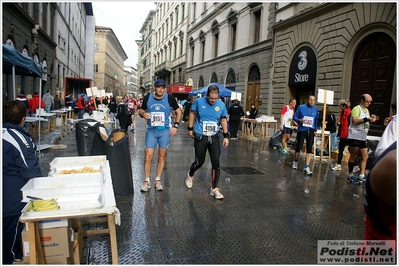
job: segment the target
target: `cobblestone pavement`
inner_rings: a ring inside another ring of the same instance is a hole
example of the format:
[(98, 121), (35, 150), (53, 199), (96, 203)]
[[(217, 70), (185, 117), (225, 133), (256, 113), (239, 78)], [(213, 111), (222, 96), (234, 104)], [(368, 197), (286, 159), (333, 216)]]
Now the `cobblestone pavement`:
[[(194, 159), (193, 142), (187, 135), (186, 125), (182, 123), (177, 135), (171, 140), (162, 179), (164, 187), (164, 191), (155, 191), (153, 185), (147, 193), (139, 192), (144, 180), (143, 172), (145, 129), (145, 121), (137, 117), (134, 131), (128, 134), (133, 173), (134, 194), (116, 197), (117, 206), (121, 212), (121, 225), (116, 227), (119, 259), (119, 264), (317, 264), (317, 240), (358, 240), (363, 238), (364, 227), (363, 218), (363, 186), (349, 184), (346, 180), (346, 164), (340, 172), (330, 171), (333, 161), (316, 159), (312, 162), (313, 176), (306, 176), (302, 171), (305, 156), (300, 157), (298, 170), (292, 170), (293, 151), (287, 156), (282, 156), (279, 151), (268, 148), (268, 141), (259, 141), (240, 138), (231, 141), (228, 147), (222, 149), (219, 187), (226, 199), (219, 201), (209, 195), (211, 183), (211, 167), (208, 155), (202, 168), (196, 172), (193, 189), (187, 189), (184, 182), (190, 165)], [(108, 235), (85, 236), (82, 263), (93, 264), (111, 264), (111, 255)], [(40, 163), (44, 172), (48, 174), (48, 165), (54, 157), (78, 156), (74, 129), (57, 143), (68, 145), (63, 149), (48, 149), (41, 152)], [(157, 153), (155, 153), (150, 184), (154, 183)], [(88, 228), (103, 228), (104, 224), (97, 223), (84, 226)], [(54, 136), (49, 135), (41, 143), (45, 143)]]

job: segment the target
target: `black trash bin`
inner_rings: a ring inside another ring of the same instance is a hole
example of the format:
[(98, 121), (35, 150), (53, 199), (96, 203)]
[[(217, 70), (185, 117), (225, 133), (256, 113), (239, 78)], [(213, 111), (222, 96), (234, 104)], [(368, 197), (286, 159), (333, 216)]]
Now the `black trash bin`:
[(133, 193), (133, 176), (132, 172), (130, 151), (129, 144), (129, 140), (126, 131), (123, 129), (115, 129), (109, 136), (105, 146), (107, 160), (109, 161), (110, 166), (114, 192), (115, 195), (127, 195)]
[(76, 135), (77, 147), (79, 156), (83, 156), (104, 155), (105, 153), (105, 140), (101, 137), (100, 132), (100, 128), (104, 128), (104, 125), (102, 125), (97, 121), (93, 119), (84, 119), (86, 120), (81, 120), (76, 123)]

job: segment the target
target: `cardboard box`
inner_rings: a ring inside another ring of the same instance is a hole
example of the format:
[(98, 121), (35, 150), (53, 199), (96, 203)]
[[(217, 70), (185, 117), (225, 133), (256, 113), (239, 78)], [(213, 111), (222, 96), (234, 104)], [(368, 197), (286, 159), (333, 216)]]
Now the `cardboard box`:
[[(52, 228), (39, 229), (40, 239), (42, 243), (44, 258), (46, 264), (71, 264), (71, 259), (70, 255), (72, 242), (71, 241), (71, 235), (72, 233), (70, 223), (68, 226)], [(29, 264), (30, 259), (29, 258), (30, 255), (29, 250), (29, 233), (26, 227), (22, 232), (22, 241), (23, 259), (21, 264)], [(82, 238), (83, 241), (83, 235)]]
[(72, 218), (71, 224), (74, 231), (71, 253), (71, 262), (74, 264), (80, 264), (83, 254), (83, 233), (81, 220), (73, 219)]
[(72, 263), (71, 262), (71, 261), (69, 257), (65, 258), (67, 257), (52, 257), (50, 258), (45, 258), (45, 264), (58, 264), (63, 265)]
[(68, 223), (68, 219), (56, 219), (52, 220), (38, 221), (38, 228), (41, 229), (47, 229), (52, 228), (63, 227), (68, 226), (69, 222)]
[[(51, 258), (67, 258), (70, 256), (71, 248), (71, 237), (73, 234), (70, 227), (66, 226), (67, 227), (62, 227), (43, 229), (39, 229), (40, 238), (43, 250), (43, 253), (46, 261)], [(59, 259), (57, 259), (57, 261), (62, 261)]]

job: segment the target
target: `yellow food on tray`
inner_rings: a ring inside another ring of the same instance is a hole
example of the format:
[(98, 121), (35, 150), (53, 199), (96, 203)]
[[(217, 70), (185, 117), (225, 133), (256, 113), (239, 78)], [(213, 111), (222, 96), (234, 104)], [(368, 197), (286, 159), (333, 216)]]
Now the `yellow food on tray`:
[(69, 174), (86, 173), (90, 173), (101, 172), (101, 170), (100, 169), (96, 169), (93, 167), (84, 167), (82, 168), (77, 170), (73, 169), (69, 170), (60, 170), (59, 173), (62, 174)]

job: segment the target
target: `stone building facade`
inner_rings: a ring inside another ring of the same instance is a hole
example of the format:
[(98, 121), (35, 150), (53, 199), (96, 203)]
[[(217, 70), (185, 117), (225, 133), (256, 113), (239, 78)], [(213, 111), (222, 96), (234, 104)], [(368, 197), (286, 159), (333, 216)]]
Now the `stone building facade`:
[[(212, 82), (217, 82), (226, 87), (242, 94), (241, 103), (245, 110), (249, 110), (253, 102), (261, 114), (270, 114), (271, 108), (269, 101), (272, 97), (270, 86), (270, 72), (272, 60), (273, 44), (272, 39), (273, 35), (271, 19), (274, 20), (274, 5), (265, 2), (251, 3), (243, 2), (219, 3), (193, 3), (189, 3), (189, 20), (188, 41), (187, 66), (186, 75), (193, 80), (193, 90), (198, 89)], [(227, 106), (230, 99), (225, 99)]]
[[(349, 99), (353, 107), (360, 102), (360, 96), (365, 93), (369, 93), (373, 98), (373, 102), (369, 109), (371, 113), (376, 114), (382, 119), (378, 122), (373, 124), (370, 135), (380, 135), (384, 129), (383, 119), (391, 114), (390, 103), (395, 102), (397, 97), (397, 73), (396, 61), (397, 41), (396, 28), (397, 24), (396, 3), (321, 3), (276, 3), (276, 15), (272, 75), (273, 85), (271, 97), (272, 101), (272, 114), (278, 114), (284, 104), (292, 97), (296, 98), (298, 104), (305, 103), (308, 94), (317, 94), (319, 88), (334, 91), (334, 103), (331, 108), (337, 115), (338, 111), (338, 100), (343, 99)], [(297, 68), (302, 63), (306, 62), (307, 68), (301, 71)], [(323, 103), (318, 103), (320, 109)]]
[[(87, 40), (86, 21), (88, 17), (93, 16), (91, 3), (50, 3), (42, 2), (38, 3), (28, 2), (26, 3), (3, 3), (3, 44), (12, 44), (19, 51), (29, 56), (42, 65), (42, 86), (41, 91), (45, 92), (49, 89), (53, 95), (58, 91), (63, 91), (64, 79), (67, 76), (78, 77), (85, 77), (86, 55), (86, 45), (85, 40)], [(17, 76), (16, 81), (17, 93), (22, 89), (28, 94), (32, 94), (40, 91), (40, 79), (27, 77)], [(7, 95), (12, 94), (12, 77), (3, 77), (3, 99), (7, 99)], [(89, 65), (93, 67), (93, 62)]]
[(125, 73), (124, 68), (124, 62), (128, 58), (112, 29), (108, 27), (96, 26), (94, 56), (94, 66), (95, 70), (94, 75), (94, 81), (98, 90), (105, 90), (106, 93), (111, 93), (115, 96), (123, 96), (127, 94), (127, 89), (124, 80)]

